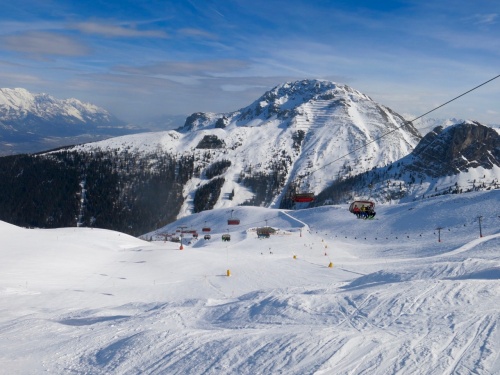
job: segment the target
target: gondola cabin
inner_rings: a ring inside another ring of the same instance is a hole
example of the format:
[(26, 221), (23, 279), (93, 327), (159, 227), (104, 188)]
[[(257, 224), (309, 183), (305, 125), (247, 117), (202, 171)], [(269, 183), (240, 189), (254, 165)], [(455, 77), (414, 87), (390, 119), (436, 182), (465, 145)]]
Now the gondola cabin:
[(202, 228), (202, 232), (205, 232), (206, 233), (211, 231), (211, 228), (207, 226), (207, 222), (205, 220), (205, 224)]
[(374, 211), (375, 205), (376, 204), (372, 201), (366, 200), (356, 200), (358, 201), (353, 201), (349, 207), (349, 212), (354, 213), (364, 207), (371, 207)]
[(294, 202), (299, 203), (306, 203), (313, 202), (315, 197), (314, 198), (314, 193), (295, 193), (292, 198)]
[(210, 240), (211, 239), (211, 235), (209, 234), (205, 234), (204, 236), (204, 240)]
[(229, 226), (230, 225), (238, 225), (240, 224), (240, 220), (237, 218), (233, 217), (233, 214), (234, 210), (231, 210), (231, 214), (230, 217), (227, 222)]
[(355, 215), (359, 219), (369, 219), (371, 220), (375, 218), (376, 214), (375, 209), (374, 211), (375, 203), (371, 201), (353, 201), (349, 207), (349, 211)]
[(229, 242), (231, 238), (230, 234), (223, 234), (222, 237), (222, 241), (225, 242)]

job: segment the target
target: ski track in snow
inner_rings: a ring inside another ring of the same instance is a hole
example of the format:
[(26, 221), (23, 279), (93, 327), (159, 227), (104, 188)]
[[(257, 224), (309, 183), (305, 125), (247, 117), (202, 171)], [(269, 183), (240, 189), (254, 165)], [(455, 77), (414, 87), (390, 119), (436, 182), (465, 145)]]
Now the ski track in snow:
[[(66, 228), (54, 230), (24, 229), (0, 222), (3, 261), (0, 265), (0, 361), (3, 373), (42, 374), (407, 374), (499, 374), (500, 273), (498, 204), (500, 191), (434, 198), (413, 203), (379, 206), (376, 220), (358, 220), (343, 206), (329, 206), (296, 211), (284, 211), (253, 207), (236, 207), (242, 225), (230, 228), (231, 242), (222, 243), (219, 236), (227, 231), (227, 208), (188, 216), (155, 232), (169, 232), (184, 224), (197, 229), (210, 222), (212, 238), (209, 242), (199, 239), (180, 252), (178, 243), (148, 242), (112, 231), (82, 228)], [(267, 239), (257, 239), (254, 228), (265, 223), (281, 231)], [(475, 216), (483, 215), (483, 238), (479, 237)], [(438, 242), (434, 230), (438, 224), (444, 227), (442, 242)], [(452, 207), (456, 215), (445, 214), (443, 207)]]

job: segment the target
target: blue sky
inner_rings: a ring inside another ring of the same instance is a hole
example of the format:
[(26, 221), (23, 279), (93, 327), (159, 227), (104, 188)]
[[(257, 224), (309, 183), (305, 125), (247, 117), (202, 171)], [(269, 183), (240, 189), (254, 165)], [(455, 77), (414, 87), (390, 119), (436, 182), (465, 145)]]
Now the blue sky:
[[(136, 122), (164, 114), (190, 114), (197, 111), (228, 112), (247, 106), (267, 90), (283, 82), (311, 78), (325, 79), (349, 85), (399, 113), (417, 116), (500, 73), (500, 2), (496, 0), (425, 1), (421, 0), (388, 1), (266, 0), (107, 1), (20, 0), (2, 4), (0, 15), (0, 87), (8, 88), (23, 87), (35, 93), (44, 92), (61, 99), (72, 97), (102, 106), (125, 121)], [(500, 78), (429, 116), (466, 118), (488, 123), (500, 123)]]

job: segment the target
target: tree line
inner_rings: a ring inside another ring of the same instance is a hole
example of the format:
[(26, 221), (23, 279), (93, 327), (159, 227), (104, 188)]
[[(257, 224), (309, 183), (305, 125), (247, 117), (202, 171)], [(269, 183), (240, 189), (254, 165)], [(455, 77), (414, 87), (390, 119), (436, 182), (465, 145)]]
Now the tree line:
[(0, 219), (18, 226), (48, 228), (76, 226), (77, 222), (84, 226), (104, 228), (119, 231), (133, 235), (139, 235), (175, 220), (183, 201), (182, 192), (184, 184), (196, 173), (193, 156), (178, 156), (161, 153), (140, 154), (124, 151), (108, 151), (96, 150), (88, 152), (80, 152), (63, 150), (55, 153), (32, 155), (14, 155), (0, 158)]

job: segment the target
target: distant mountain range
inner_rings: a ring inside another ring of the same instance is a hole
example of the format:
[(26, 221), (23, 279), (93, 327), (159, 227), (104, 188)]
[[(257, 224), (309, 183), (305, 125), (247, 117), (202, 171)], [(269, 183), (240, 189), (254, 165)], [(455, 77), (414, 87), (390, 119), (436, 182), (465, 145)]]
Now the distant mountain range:
[(0, 155), (14, 154), (21, 152), (36, 152), (65, 145), (88, 142), (120, 135), (136, 133), (144, 130), (129, 126), (104, 109), (89, 103), (85, 103), (75, 99), (67, 99), (63, 100), (57, 99), (47, 94), (33, 94), (22, 88), (8, 89), (3, 87), (0, 91)]
[[(430, 195), (465, 192), (474, 189), (497, 188), (500, 175), (500, 139), (498, 131), (475, 122), (461, 122), (436, 128), (422, 137), (414, 125), (389, 108), (373, 101), (366, 95), (348, 86), (320, 80), (302, 80), (277, 86), (246, 107), (230, 113), (195, 113), (187, 117), (183, 126), (176, 130), (123, 136), (67, 148), (36, 157), (0, 158), (1, 181), (11, 181), (4, 191), (0, 182), (0, 198), (19, 203), (15, 205), (0, 204), (0, 219), (20, 225), (46, 226), (90, 225), (119, 230), (133, 234), (142, 234), (183, 216), (206, 210), (247, 205), (280, 208), (302, 208), (312, 205), (344, 203), (359, 198), (375, 199), (378, 203), (418, 199)], [(51, 188), (43, 195), (19, 195), (27, 185)], [(313, 203), (296, 203), (293, 198), (296, 193), (309, 193), (316, 197)], [(25, 206), (38, 212), (26, 216), (24, 212), (13, 213), (20, 204), (17, 200), (26, 201)], [(47, 209), (36, 208), (35, 201)]]

